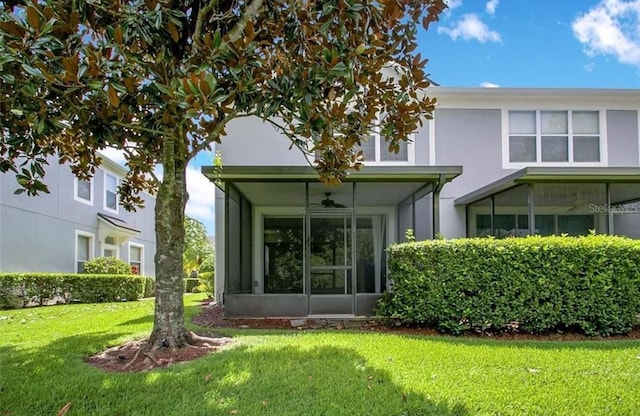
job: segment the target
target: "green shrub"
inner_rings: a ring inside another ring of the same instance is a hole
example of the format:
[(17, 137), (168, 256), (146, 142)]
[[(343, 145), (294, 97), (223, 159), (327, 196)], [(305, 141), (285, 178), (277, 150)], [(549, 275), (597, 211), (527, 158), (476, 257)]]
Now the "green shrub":
[(199, 274), (199, 280), (198, 291), (201, 293), (206, 293), (209, 298), (212, 299), (214, 298), (214, 276), (215, 276), (214, 272), (203, 272)]
[(213, 272), (215, 267), (215, 257), (212, 255), (206, 257), (203, 262), (199, 265), (198, 270), (200, 274)]
[(115, 257), (96, 257), (84, 263), (83, 267), (84, 269), (84, 273), (91, 274), (99, 274), (122, 275), (128, 275), (132, 274), (131, 266), (125, 262)]
[(526, 238), (438, 240), (394, 245), (388, 248), (390, 275), (394, 282), (392, 295), (382, 298), (377, 311), (381, 315), (399, 318), (409, 323), (434, 326), (443, 331), (456, 334), (467, 331), (521, 331), (535, 333), (545, 333), (553, 331), (573, 331), (593, 335), (609, 335), (627, 333), (638, 323), (637, 315), (640, 310), (640, 278), (637, 268), (640, 263), (640, 242), (619, 237), (593, 235), (584, 237), (530, 237)]
[(185, 278), (184, 281), (184, 289), (185, 293), (197, 293), (197, 288), (199, 284), (199, 278)]
[(6, 274), (4, 275), (0, 274), (0, 309), (13, 309), (25, 306), (23, 301), (25, 289), (24, 286), (24, 278), (18, 274)]
[[(145, 294), (146, 283), (150, 278), (136, 275), (81, 274), (46, 273), (0, 273), (0, 308), (10, 308), (33, 304), (43, 305), (54, 300), (60, 303), (67, 303), (73, 301), (84, 303), (106, 302), (130, 300), (137, 300)], [(17, 303), (21, 300), (21, 304)]]
[(155, 296), (155, 279), (151, 277), (145, 277), (145, 285), (143, 297), (146, 298)]

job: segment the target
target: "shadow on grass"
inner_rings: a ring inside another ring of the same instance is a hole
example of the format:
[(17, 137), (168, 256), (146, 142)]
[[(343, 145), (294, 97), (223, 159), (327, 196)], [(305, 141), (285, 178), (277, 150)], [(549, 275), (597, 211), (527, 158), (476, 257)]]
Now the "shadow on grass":
[(307, 349), (295, 346), (279, 346), (276, 342), (239, 346), (192, 362), (146, 373), (112, 374), (90, 367), (82, 361), (85, 356), (110, 344), (119, 334), (87, 334), (58, 339), (44, 348), (25, 350), (11, 346), (0, 348), (0, 414), (22, 415), (55, 414), (68, 402), (73, 403), (69, 415), (162, 415), (166, 414), (207, 415), (395, 415), (467, 415), (470, 411), (461, 403), (437, 402), (396, 384), (388, 372), (370, 366), (362, 356), (347, 348), (320, 346)]
[(134, 319), (118, 324), (118, 326), (125, 326), (143, 324), (153, 324), (154, 320), (154, 316), (153, 314), (149, 314), (149, 315)]

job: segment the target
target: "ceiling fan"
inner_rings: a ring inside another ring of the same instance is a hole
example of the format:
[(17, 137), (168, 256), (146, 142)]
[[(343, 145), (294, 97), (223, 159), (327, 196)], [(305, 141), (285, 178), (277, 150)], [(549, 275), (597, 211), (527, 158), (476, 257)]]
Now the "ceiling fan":
[(337, 203), (332, 199), (330, 198), (331, 194), (330, 192), (325, 192), (325, 194), (326, 198), (321, 201), (321, 205), (325, 208), (346, 208), (346, 206), (342, 204), (338, 203)]

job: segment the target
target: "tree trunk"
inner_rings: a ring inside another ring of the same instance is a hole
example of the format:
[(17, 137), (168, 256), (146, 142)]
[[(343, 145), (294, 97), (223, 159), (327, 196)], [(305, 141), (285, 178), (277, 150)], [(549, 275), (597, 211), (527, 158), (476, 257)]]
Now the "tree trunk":
[(191, 334), (185, 327), (184, 320), (183, 285), (183, 256), (185, 236), (184, 223), (184, 215), (186, 203), (188, 197), (186, 189), (186, 174), (187, 160), (180, 148), (180, 139), (168, 139), (164, 142), (162, 159), (163, 165), (163, 178), (156, 197), (155, 215), (156, 245), (155, 263), (156, 273), (156, 289), (154, 326), (148, 344), (151, 351), (164, 347), (172, 349), (184, 347), (189, 341)]

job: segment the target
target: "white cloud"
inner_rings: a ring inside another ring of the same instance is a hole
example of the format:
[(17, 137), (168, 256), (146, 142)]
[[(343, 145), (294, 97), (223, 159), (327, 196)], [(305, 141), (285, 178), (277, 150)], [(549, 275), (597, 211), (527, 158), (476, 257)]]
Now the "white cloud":
[(480, 87), (485, 88), (500, 88), (500, 85), (494, 83), (488, 82), (485, 81), (480, 84)]
[(612, 55), (621, 63), (634, 65), (640, 67), (640, 0), (627, 1), (617, 0), (603, 0), (586, 13), (577, 17), (572, 24), (574, 34), (580, 42), (584, 45), (586, 54), (592, 57), (598, 55)]
[(459, 7), (463, 5), (463, 1), (461, 0), (445, 0), (446, 5), (447, 4), (449, 12), (450, 11)]
[(595, 63), (591, 62), (592, 63), (586, 64), (583, 67), (584, 70), (588, 72), (592, 72), (595, 66)]
[(451, 27), (438, 27), (438, 33), (444, 33), (451, 37), (454, 41), (460, 38), (467, 41), (472, 40), (476, 40), (482, 43), (491, 42), (501, 42), (501, 37), (498, 32), (490, 30), (488, 26), (475, 14), (465, 14), (458, 22)]
[(205, 224), (210, 232), (212, 232), (214, 217), (215, 185), (201, 173), (199, 167), (187, 166), (187, 189), (189, 196), (186, 208), (186, 214), (190, 216), (194, 217)]
[(447, 20), (451, 17), (452, 13), (453, 10), (458, 8), (462, 6), (464, 1), (460, 0), (445, 0), (445, 3), (448, 7), (444, 11), (441, 17), (446, 20)]
[(499, 3), (499, 0), (489, 0), (486, 4), (485, 8), (487, 13), (491, 15), (491, 16), (495, 15), (495, 12), (497, 7)]

